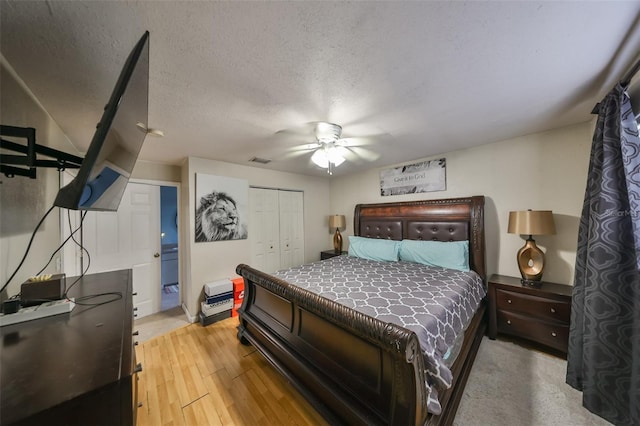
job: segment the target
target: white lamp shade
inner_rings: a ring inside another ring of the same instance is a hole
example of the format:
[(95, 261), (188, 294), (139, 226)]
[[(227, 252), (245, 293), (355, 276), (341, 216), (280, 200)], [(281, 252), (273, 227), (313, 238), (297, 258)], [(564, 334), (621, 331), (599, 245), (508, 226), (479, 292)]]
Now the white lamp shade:
[(345, 161), (343, 154), (343, 147), (336, 147), (334, 146), (326, 147), (319, 149), (315, 151), (311, 158), (312, 161), (317, 165), (322, 168), (328, 168), (331, 162), (334, 166), (338, 166)]
[(319, 149), (314, 152), (314, 153), (311, 158), (312, 161), (317, 165), (322, 168), (328, 168), (329, 164), (329, 160), (327, 154), (324, 149)]
[(346, 149), (342, 147), (335, 147), (335, 146), (328, 149), (327, 155), (330, 162), (334, 164), (334, 166), (338, 166), (344, 162), (345, 160), (343, 153), (343, 151)]

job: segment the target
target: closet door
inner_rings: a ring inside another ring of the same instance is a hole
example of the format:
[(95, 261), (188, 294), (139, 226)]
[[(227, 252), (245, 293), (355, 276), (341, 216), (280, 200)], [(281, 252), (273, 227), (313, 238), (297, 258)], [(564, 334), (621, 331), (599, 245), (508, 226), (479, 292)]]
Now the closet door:
[(279, 214), (279, 206), (278, 191), (274, 190), (255, 188), (250, 188), (250, 226), (249, 237), (251, 248), (251, 261), (250, 266), (265, 272), (271, 273), (280, 268)]
[(296, 191), (283, 191), (279, 191), (280, 243), (280, 268), (287, 268), (300, 265), (304, 262), (304, 234), (303, 211), (303, 193)]

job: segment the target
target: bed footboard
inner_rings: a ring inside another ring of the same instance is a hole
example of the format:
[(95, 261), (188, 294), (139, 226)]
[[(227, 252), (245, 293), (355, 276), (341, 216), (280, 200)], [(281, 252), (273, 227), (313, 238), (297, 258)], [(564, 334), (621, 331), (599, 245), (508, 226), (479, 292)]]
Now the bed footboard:
[(238, 338), (244, 343), (250, 343), (298, 389), (331, 424), (385, 424), (424, 425), (427, 418), (427, 400), (423, 361), (417, 336), (411, 331), (399, 326), (377, 320), (245, 265), (239, 265), (235, 271), (245, 279), (245, 297), (239, 312)]

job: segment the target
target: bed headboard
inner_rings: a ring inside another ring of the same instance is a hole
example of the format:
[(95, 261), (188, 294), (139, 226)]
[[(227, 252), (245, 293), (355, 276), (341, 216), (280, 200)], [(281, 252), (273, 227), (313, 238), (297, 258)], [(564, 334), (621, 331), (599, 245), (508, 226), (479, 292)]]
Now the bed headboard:
[(400, 240), (405, 239), (420, 240), (451, 241), (469, 240), (469, 256), (470, 268), (475, 271), (486, 281), (485, 241), (484, 230), (484, 196), (474, 196), (466, 198), (459, 198), (405, 202), (370, 204), (356, 204), (354, 215), (354, 234), (361, 237)]

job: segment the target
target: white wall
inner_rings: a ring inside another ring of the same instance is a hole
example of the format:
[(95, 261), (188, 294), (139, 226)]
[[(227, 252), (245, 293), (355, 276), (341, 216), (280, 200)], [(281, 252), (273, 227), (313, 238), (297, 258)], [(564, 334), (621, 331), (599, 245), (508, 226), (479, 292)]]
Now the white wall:
[[(162, 182), (181, 182), (181, 166), (163, 164), (144, 161), (137, 161), (132, 171), (131, 178), (133, 180), (142, 180)], [(145, 144), (154, 144), (154, 138), (148, 136), (145, 140)]]
[[(37, 179), (18, 176), (9, 179), (0, 174), (0, 288), (6, 281), (18, 265), (27, 247), (32, 233), (42, 216), (52, 205), (59, 187), (59, 172), (55, 169), (37, 168)], [(79, 154), (56, 123), (40, 105), (34, 96), (15, 73), (4, 57), (0, 57), (0, 85), (2, 92), (0, 99), (0, 124), (21, 127), (32, 127), (36, 129), (36, 142), (40, 145), (48, 146), (75, 155)], [(13, 296), (19, 292), (20, 286), (27, 278), (36, 274), (47, 262), (60, 243), (60, 209), (54, 208), (35, 236), (32, 246), (23, 266), (13, 279), (7, 289), (7, 296)], [(56, 258), (51, 265), (45, 269), (44, 273), (57, 273)]]
[(343, 234), (348, 248), (348, 235), (353, 235), (353, 210), (357, 203), (387, 202), (460, 197), (478, 195), (485, 195), (485, 227), (487, 247), (487, 264), (488, 274), (496, 273), (520, 277), (515, 254), (524, 243), (524, 238), (507, 232), (508, 212), (515, 210), (553, 210), (557, 231), (556, 235), (534, 237), (538, 245), (546, 251), (546, 262), (544, 280), (566, 284), (573, 284), (578, 224), (584, 196), (593, 128), (593, 121), (552, 131), (534, 134), (472, 148), (445, 153), (441, 155), (418, 159), (413, 162), (445, 157), (447, 162), (446, 179), (446, 191), (381, 197), (378, 177), (381, 169), (374, 169), (357, 175), (333, 179), (331, 183), (331, 212), (347, 215), (347, 229)]
[[(203, 243), (194, 243), (195, 217), (195, 173), (203, 173), (247, 180), (250, 186), (304, 191), (304, 200), (305, 262), (319, 260), (321, 251), (331, 248), (327, 217), (331, 214), (329, 206), (329, 188), (330, 184), (328, 179), (281, 172), (198, 158), (189, 158), (182, 169), (181, 205), (182, 219), (181, 224), (187, 232), (180, 232), (184, 250), (183, 263), (183, 300), (189, 313), (193, 318), (198, 313), (203, 296), (202, 288), (205, 283), (220, 279), (237, 277), (235, 270), (239, 263), (250, 263), (250, 249), (249, 240), (220, 241)], [(251, 232), (251, 222), (247, 231)]]

